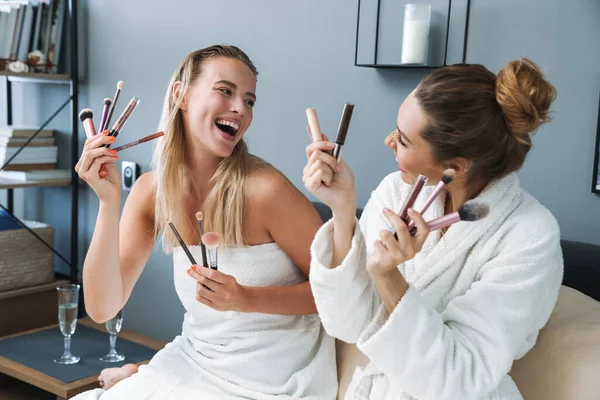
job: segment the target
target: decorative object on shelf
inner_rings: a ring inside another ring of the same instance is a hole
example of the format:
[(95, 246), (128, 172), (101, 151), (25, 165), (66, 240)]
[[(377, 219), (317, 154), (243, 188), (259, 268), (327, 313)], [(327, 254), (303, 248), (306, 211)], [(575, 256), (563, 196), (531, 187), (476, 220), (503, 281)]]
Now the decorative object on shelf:
[(43, 72), (45, 70), (46, 64), (46, 58), (44, 54), (39, 50), (34, 50), (28, 54), (27, 60), (27, 64), (34, 70), (39, 72)]
[(592, 191), (594, 193), (600, 194), (600, 101), (599, 99), (598, 112), (598, 116), (596, 137), (595, 150), (594, 163), (593, 168)]
[(404, 20), (402, 44), (402, 51), (401, 64), (427, 64), (430, 26), (431, 22), (431, 5), (427, 4), (406, 4), (404, 12)]
[(25, 73), (29, 72), (29, 67), (25, 62), (18, 60), (10, 62), (6, 65), (6, 70), (17, 73)]

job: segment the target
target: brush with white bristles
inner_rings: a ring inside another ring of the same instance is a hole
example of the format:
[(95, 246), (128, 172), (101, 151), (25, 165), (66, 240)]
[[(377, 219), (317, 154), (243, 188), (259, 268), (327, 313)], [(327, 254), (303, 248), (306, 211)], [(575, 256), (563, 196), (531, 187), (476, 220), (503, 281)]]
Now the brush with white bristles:
[(124, 83), (123, 81), (119, 81), (117, 84), (117, 89), (114, 97), (110, 106), (104, 127), (105, 130), (108, 129), (112, 116), (118, 100), (120, 93), (123, 89)]
[(220, 238), (218, 233), (214, 232), (208, 232), (202, 235), (201, 239), (203, 243), (206, 247), (208, 251), (209, 260), (211, 269), (218, 270), (217, 259), (218, 247), (220, 242)]
[[(475, 200), (469, 200), (463, 204), (463, 205), (459, 210), (427, 222), (430, 231), (442, 229), (460, 221), (476, 221), (482, 219), (488, 215), (489, 211), (489, 207), (487, 203)], [(414, 227), (410, 232), (411, 235), (416, 234), (418, 228)]]
[[(419, 214), (423, 215), (439, 194), (443, 190), (445, 186), (452, 182), (454, 179), (456, 174), (454, 169), (446, 169), (443, 173), (441, 180), (436, 186), (432, 192), (428, 197), (423, 205), (418, 212)], [(411, 220), (408, 225), (409, 232), (415, 226), (414, 221)]]
[(202, 258), (202, 262), (204, 267), (208, 268), (207, 255), (206, 251), (206, 247), (202, 240), (202, 236), (204, 235), (203, 222), (203, 213), (199, 210), (195, 215), (198, 222), (199, 231), (200, 235), (200, 243)]

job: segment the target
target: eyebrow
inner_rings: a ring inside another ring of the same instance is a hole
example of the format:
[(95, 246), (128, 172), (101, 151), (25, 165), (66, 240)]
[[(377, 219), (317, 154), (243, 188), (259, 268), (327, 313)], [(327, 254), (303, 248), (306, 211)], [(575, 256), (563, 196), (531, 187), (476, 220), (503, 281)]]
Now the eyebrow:
[(411, 143), (411, 142), (408, 138), (405, 133), (402, 132), (398, 126), (396, 126), (397, 129), (399, 134), (409, 143)]
[[(237, 89), (237, 85), (234, 83), (230, 81), (226, 80), (219, 80), (221, 81), (217, 81), (216, 84), (224, 84), (229, 86), (233, 88), (233, 89)], [(255, 100), (256, 100), (256, 96), (254, 93), (250, 92), (246, 92), (246, 95), (251, 97)]]

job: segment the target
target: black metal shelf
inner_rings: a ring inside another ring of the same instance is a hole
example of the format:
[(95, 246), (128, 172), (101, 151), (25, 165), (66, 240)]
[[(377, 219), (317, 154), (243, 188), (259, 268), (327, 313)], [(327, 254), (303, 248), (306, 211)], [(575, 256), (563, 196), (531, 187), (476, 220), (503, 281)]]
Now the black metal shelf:
[[(447, 63), (449, 34), (451, 18), (452, 0), (448, 0), (448, 10), (446, 22), (446, 30), (443, 63), (439, 65), (435, 64), (426, 65), (406, 64), (381, 64), (377, 62), (378, 56), (380, 22), (381, 0), (377, 0), (375, 34), (375, 42), (373, 52), (373, 63), (358, 63), (358, 51), (360, 27), (361, 0), (358, 0), (357, 20), (356, 22), (357, 26), (356, 30), (355, 49), (354, 66), (358, 67), (392, 69), (433, 69), (448, 65)], [(464, 40), (462, 54), (462, 62), (466, 63), (467, 42), (471, 4), (471, 0), (466, 0), (466, 16), (464, 32)]]
[[(6, 71), (0, 71), (0, 77), (4, 77), (6, 84), (6, 106), (7, 124), (12, 126), (13, 114), (13, 105), (12, 86), (13, 82), (39, 83), (46, 84), (62, 84), (70, 86), (70, 96), (41, 126), (7, 162), (0, 166), (0, 170), (6, 167), (19, 152), (28, 145), (30, 141), (68, 105), (70, 105), (71, 133), (71, 162), (72, 174), (70, 180), (61, 180), (44, 182), (36, 181), (7, 183), (4, 179), (0, 188), (7, 190), (7, 206), (0, 204), (0, 208), (4, 210), (18, 223), (26, 229), (69, 266), (70, 270), (69, 279), (72, 283), (78, 283), (78, 209), (79, 179), (74, 169), (78, 160), (79, 136), (78, 102), (79, 82), (84, 78), (79, 76), (78, 55), (78, 0), (68, 0), (68, 15), (70, 31), (68, 35), (70, 42), (70, 74), (29, 73), (14, 73)], [(31, 230), (13, 213), (14, 205), (14, 188), (65, 186), (71, 186), (71, 218), (70, 241), (70, 259), (68, 260)]]
[(443, 65), (428, 65), (396, 64), (353, 64), (358, 67), (375, 68), (401, 69), (432, 69), (439, 68)]

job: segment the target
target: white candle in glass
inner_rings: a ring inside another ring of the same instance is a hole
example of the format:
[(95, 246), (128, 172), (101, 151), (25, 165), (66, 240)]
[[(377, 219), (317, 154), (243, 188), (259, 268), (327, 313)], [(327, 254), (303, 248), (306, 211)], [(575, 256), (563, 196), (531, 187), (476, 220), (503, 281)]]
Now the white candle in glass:
[(427, 4), (407, 4), (405, 8), (402, 47), (402, 53), (401, 64), (427, 64), (428, 47), (430, 26), (431, 6)]

